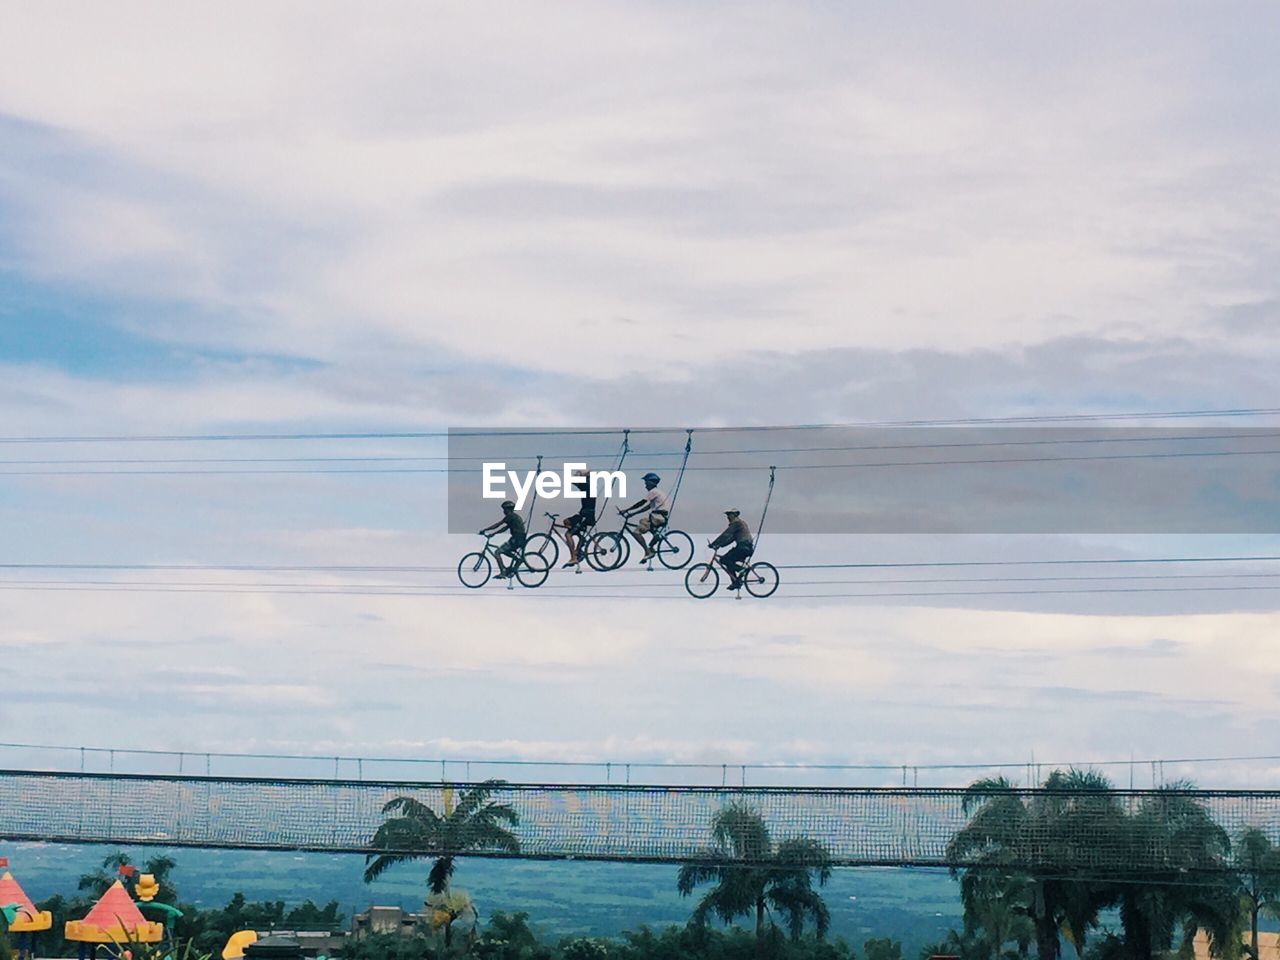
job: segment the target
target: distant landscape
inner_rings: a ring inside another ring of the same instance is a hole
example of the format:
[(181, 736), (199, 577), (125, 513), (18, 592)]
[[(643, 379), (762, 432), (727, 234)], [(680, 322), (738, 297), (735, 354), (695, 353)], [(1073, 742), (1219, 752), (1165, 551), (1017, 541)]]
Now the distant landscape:
[[(454, 883), (474, 897), (483, 920), (494, 911), (527, 911), (534, 926), (551, 935), (607, 936), (643, 925), (684, 924), (694, 904), (675, 892), (675, 866), (470, 859), (460, 861)], [(205, 908), (222, 907), (238, 891), (250, 900), (284, 900), (289, 906), (309, 899), (321, 904), (337, 899), (345, 917), (374, 903), (421, 910), (427, 864), (404, 865), (372, 884), (362, 882), (363, 856), (131, 847), (127, 851), (137, 863), (154, 854), (167, 854), (178, 862), (173, 877), (182, 901)], [(922, 946), (935, 941), (962, 922), (958, 885), (939, 869), (838, 869), (823, 892), (832, 915), (832, 937), (843, 937), (858, 949), (868, 937), (889, 937), (903, 942), (903, 957), (914, 957)], [(75, 894), (78, 877), (94, 871), (114, 847), (29, 844), (3, 845), (0, 856), (8, 856), (13, 871), (33, 899)]]

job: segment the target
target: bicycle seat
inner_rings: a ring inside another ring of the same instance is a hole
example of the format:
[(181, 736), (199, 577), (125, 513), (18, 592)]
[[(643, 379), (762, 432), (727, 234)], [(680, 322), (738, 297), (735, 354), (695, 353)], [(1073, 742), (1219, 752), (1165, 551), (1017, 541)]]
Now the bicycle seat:
[(553, 521), (559, 518), (559, 514), (548, 512), (544, 514)]

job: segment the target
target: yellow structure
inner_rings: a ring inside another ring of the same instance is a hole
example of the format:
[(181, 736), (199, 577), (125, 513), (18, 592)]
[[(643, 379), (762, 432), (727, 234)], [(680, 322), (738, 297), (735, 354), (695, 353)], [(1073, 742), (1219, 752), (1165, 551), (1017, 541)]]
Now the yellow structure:
[(246, 947), (257, 941), (257, 932), (252, 930), (244, 930), (233, 933), (229, 938), (221, 953), (223, 960), (239, 960), (244, 957)]
[(0, 875), (0, 905), (17, 904), (18, 911), (13, 922), (9, 924), (9, 930), (14, 933), (29, 933), (49, 930), (52, 925), (52, 915), (47, 911), (38, 911), (30, 899), (8, 871)]
[(64, 935), (67, 940), (91, 944), (157, 943), (165, 936), (162, 924), (146, 920), (118, 879), (103, 895), (84, 919), (66, 921)]
[(135, 893), (138, 899), (143, 902), (150, 902), (159, 894), (160, 887), (153, 874), (147, 873), (141, 875), (135, 885)]

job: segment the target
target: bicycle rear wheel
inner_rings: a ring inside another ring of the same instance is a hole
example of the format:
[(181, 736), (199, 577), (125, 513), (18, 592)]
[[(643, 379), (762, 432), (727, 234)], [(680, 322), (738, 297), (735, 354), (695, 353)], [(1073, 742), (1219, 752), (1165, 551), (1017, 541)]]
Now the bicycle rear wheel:
[(743, 581), (747, 591), (755, 597), (764, 598), (772, 595), (778, 588), (780, 579), (777, 569), (771, 564), (767, 562), (757, 562), (749, 565), (743, 576)]
[(692, 566), (687, 571), (685, 579), (685, 586), (688, 593), (695, 598), (704, 599), (713, 595), (718, 588), (720, 580), (719, 573), (711, 563), (700, 563)]
[(476, 589), (485, 585), (491, 577), (492, 571), (492, 563), (484, 552), (476, 551), (465, 555), (459, 563), (457, 571), (458, 576), (463, 585), (469, 588)]
[(677, 530), (672, 530), (664, 536), (663, 540), (657, 549), (658, 558), (664, 567), (673, 570), (683, 569), (690, 562), (694, 553), (694, 545), (691, 537), (683, 531)]
[(602, 572), (613, 571), (625, 563), (630, 551), (628, 542), (618, 533), (614, 532), (600, 533), (592, 540), (588, 555), (588, 562), (595, 569)]
[(530, 536), (526, 541), (525, 550), (526, 554), (532, 553), (540, 555), (547, 560), (549, 568), (553, 568), (558, 564), (560, 552), (559, 542), (551, 535), (544, 532)]
[(537, 553), (525, 553), (516, 568), (515, 577), (521, 585), (531, 589), (542, 585), (547, 579), (550, 568), (546, 557)]
[(580, 548), (580, 555), (592, 569), (601, 572), (611, 569), (614, 554), (609, 552), (609, 545), (608, 538), (613, 535), (603, 533), (597, 533), (585, 541)]

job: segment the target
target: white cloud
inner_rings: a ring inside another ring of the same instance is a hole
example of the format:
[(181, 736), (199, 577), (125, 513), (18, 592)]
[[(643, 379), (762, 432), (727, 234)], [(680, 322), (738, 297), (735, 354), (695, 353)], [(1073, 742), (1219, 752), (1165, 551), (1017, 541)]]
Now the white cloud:
[[(173, 298), (197, 297), (261, 319), (234, 331), (242, 348), (294, 351), (331, 360), (370, 351), (452, 352), (535, 368), (619, 374), (644, 366), (660, 344), (664, 366), (679, 368), (750, 349), (790, 352), (855, 346), (972, 348), (1031, 342), (1066, 333), (1205, 335), (1208, 311), (1226, 302), (1274, 296), (1276, 227), (1256, 215), (1256, 198), (1275, 193), (1275, 136), (1246, 78), (1215, 58), (1215, 42), (1232, 42), (1254, 57), (1248, 20), (1214, 18), (1227, 40), (1202, 37), (1194, 22), (1156, 21), (1097, 9), (1080, 17), (1100, 26), (1085, 46), (1050, 15), (966, 12), (909, 33), (896, 17), (870, 18), (824, 8), (778, 10), (567, 4), (537, 13), (472, 9), (408, 6), (366, 11), (280, 5), (271, 8), (175, 5), (59, 15), (46, 5), (19, 12), (0, 66), (0, 110), (57, 131), (50, 144), (12, 162), (10, 190), (27, 190), (39, 208), (43, 242), (25, 248), (30, 270)], [(38, 174), (42, 157), (76, 150), (86, 204), (64, 204), (69, 189)], [(1242, 118), (1230, 132), (1201, 136), (1217, 112), (1238, 105)], [(118, 233), (117, 271), (101, 270), (102, 237)], [(181, 335), (202, 341), (217, 336), (197, 325)]]

